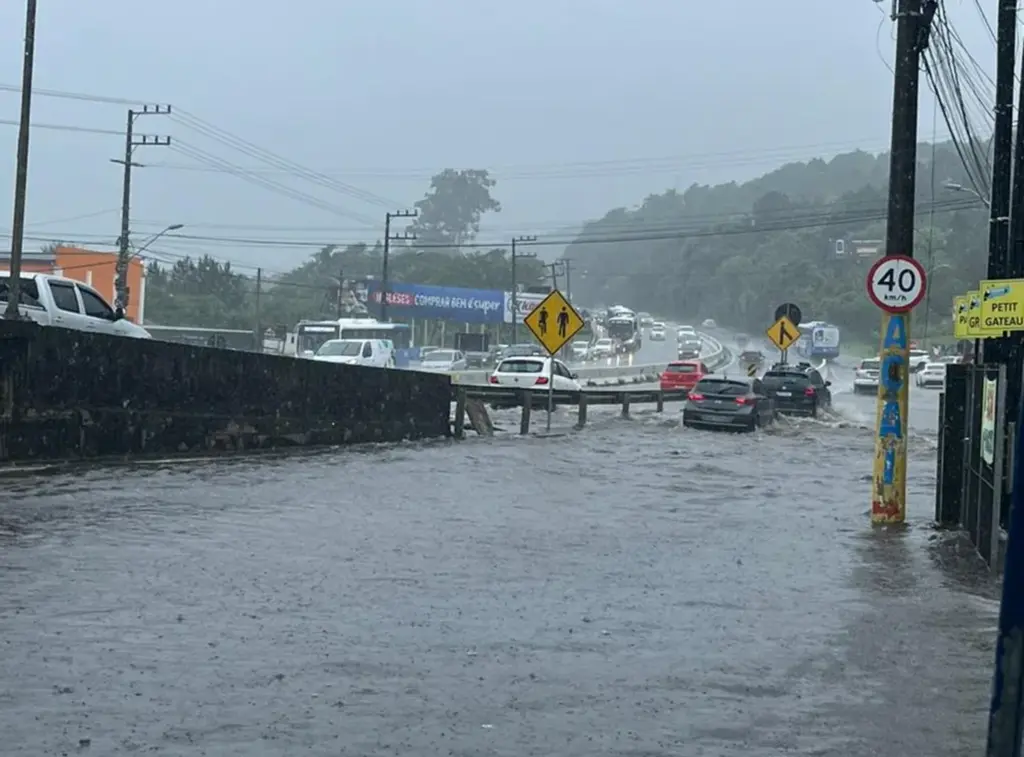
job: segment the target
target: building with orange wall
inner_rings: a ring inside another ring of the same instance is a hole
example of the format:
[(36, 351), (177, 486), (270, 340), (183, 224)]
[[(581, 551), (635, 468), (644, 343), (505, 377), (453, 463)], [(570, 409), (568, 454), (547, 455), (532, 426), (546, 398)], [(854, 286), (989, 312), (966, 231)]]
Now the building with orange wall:
[[(116, 299), (116, 268), (118, 256), (116, 252), (107, 252), (67, 246), (58, 246), (52, 250), (23, 253), (22, 270), (26, 272), (49, 273), (75, 279), (92, 287), (112, 305)], [(140, 259), (132, 259), (129, 263), (127, 275), (129, 294), (129, 303), (125, 313), (128, 319), (140, 325), (144, 323), (145, 301), (145, 265)], [(3, 256), (0, 260), (0, 266), (9, 269), (9, 256)]]

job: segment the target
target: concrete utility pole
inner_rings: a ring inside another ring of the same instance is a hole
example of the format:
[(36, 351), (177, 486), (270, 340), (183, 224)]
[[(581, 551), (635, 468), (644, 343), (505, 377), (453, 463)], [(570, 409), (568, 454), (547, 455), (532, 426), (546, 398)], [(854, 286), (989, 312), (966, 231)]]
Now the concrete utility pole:
[(16, 320), (20, 318), (20, 278), (24, 239), (26, 209), (32, 86), (33, 82), (35, 31), (37, 8), (37, 0), (28, 0), (26, 10), (21, 109), (20, 116), (17, 149), (9, 281), (8, 292), (8, 301), (4, 317), (8, 319)]
[(563, 264), (566, 283), (565, 292), (566, 299), (571, 302), (571, 266), (573, 259), (564, 257), (559, 260)]
[[(896, 14), (897, 34), (894, 76), (889, 191), (885, 256), (913, 256), (917, 154), (919, 71), (922, 53), (927, 46), (929, 29), (937, 6), (935, 0), (899, 0)], [(878, 388), (875, 453), (873, 466), (871, 521), (877, 524), (906, 522), (906, 441), (908, 430), (909, 368), (909, 314), (883, 314), (881, 328), (882, 377)]]
[(414, 240), (416, 236), (407, 232), (399, 235), (391, 235), (391, 220), (397, 218), (415, 218), (419, 215), (417, 210), (402, 210), (386, 213), (385, 232), (384, 236), (381, 285), (381, 321), (388, 321), (389, 271), (389, 264), (390, 242)]
[(536, 258), (535, 254), (525, 254), (517, 252), (517, 245), (535, 243), (538, 238), (534, 235), (520, 235), (511, 239), (511, 271), (512, 285), (511, 297), (512, 311), (511, 315), (512, 323), (512, 344), (518, 344), (518, 327), (519, 323), (518, 306), (517, 258), (525, 258)]
[(145, 166), (132, 160), (135, 148), (142, 146), (170, 146), (171, 136), (134, 135), (134, 123), (137, 118), (144, 115), (167, 115), (171, 113), (171, 106), (145, 105), (141, 111), (129, 110), (127, 116), (124, 157), (120, 159), (109, 159), (114, 163), (123, 165), (123, 186), (121, 214), (121, 232), (118, 239), (117, 282), (116, 290), (117, 306), (123, 309), (127, 307), (130, 294), (127, 283), (127, 274), (130, 260), (132, 256), (130, 252), (130, 209), (132, 168)]

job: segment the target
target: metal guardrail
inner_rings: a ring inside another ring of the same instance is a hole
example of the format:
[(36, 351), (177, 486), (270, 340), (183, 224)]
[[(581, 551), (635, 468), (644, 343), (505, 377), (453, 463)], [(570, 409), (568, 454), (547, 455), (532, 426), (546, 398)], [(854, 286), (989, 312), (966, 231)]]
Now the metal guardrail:
[[(498, 408), (521, 407), (520, 434), (529, 435), (533, 408), (545, 409), (550, 395), (547, 391), (532, 388), (512, 389), (505, 386), (452, 384), (452, 397), (456, 405), (453, 434), (457, 438), (463, 438), (467, 415), (478, 433), (493, 433), (493, 429), (483, 407), (484, 402)], [(577, 406), (578, 412), (577, 429), (585, 427), (587, 416), (587, 410), (590, 405), (621, 405), (623, 416), (628, 418), (631, 404), (656, 403), (658, 412), (663, 412), (665, 402), (681, 402), (687, 400), (688, 394), (685, 390), (662, 391), (658, 389), (622, 389), (616, 390), (587, 389), (575, 391), (553, 391), (550, 396), (555, 406)], [(476, 408), (471, 407), (476, 402)]]

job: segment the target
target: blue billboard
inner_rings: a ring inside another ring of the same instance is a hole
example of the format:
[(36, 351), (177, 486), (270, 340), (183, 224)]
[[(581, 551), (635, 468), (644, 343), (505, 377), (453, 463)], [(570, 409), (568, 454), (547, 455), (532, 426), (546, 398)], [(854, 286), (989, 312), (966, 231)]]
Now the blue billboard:
[[(506, 293), (498, 290), (484, 290), (395, 282), (388, 286), (388, 316), (404, 319), (423, 318), (477, 324), (504, 323)], [(380, 315), (381, 294), (379, 281), (370, 281), (367, 288), (367, 307), (375, 315)]]

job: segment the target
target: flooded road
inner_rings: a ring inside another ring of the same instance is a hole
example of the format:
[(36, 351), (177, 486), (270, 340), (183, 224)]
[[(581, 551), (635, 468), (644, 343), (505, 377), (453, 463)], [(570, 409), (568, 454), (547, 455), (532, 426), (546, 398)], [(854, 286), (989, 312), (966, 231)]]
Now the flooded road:
[[(852, 416), (873, 399), (843, 395), (839, 378), (836, 420), (791, 422), (748, 436), (681, 429), (676, 408), (620, 420), (613, 408), (594, 408), (584, 433), (553, 438), (504, 437), (233, 461), (93, 470), (86, 474), (8, 480), (0, 540), (0, 721), (5, 755), (599, 755), (725, 757), (736, 755), (975, 755), (983, 747), (997, 607), (983, 569), (930, 529), (935, 445), (921, 424), (911, 445), (910, 529), (873, 532), (867, 522), (872, 433)], [(560, 411), (554, 427), (568, 430), (574, 415)]]

